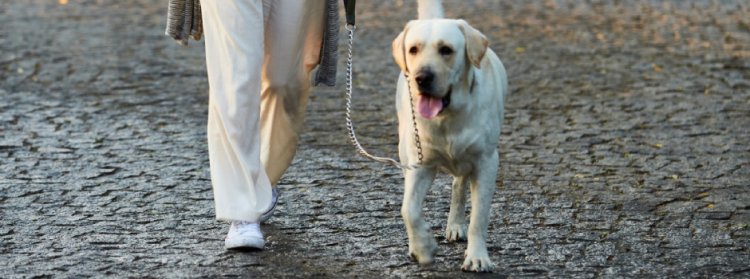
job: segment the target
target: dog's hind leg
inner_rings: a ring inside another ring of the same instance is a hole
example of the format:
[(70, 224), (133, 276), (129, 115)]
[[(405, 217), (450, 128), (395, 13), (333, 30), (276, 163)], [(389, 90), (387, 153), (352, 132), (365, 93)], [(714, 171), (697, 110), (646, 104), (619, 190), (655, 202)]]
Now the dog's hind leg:
[(406, 228), (409, 240), (409, 252), (411, 256), (421, 264), (428, 264), (432, 262), (434, 254), (437, 248), (437, 243), (434, 238), (427, 223), (425, 221), (422, 213), (422, 209), (424, 198), (432, 183), (435, 177), (436, 170), (425, 168), (419, 168), (411, 170), (404, 171), (405, 181), (405, 188), (401, 212)]
[(451, 203), (445, 233), (446, 240), (450, 242), (455, 242), (461, 240), (466, 240), (466, 228), (467, 224), (466, 215), (466, 189), (468, 180), (466, 176), (459, 177), (455, 175), (452, 186)]
[(487, 230), (491, 205), (492, 197), (496, 187), (495, 183), (499, 161), (499, 156), (496, 151), (491, 154), (493, 155), (485, 156), (477, 169), (476, 176), (470, 180), (472, 207), (470, 217), (470, 222), (468, 232), (468, 244), (462, 269), (467, 271), (482, 272), (490, 272), (493, 266), (488, 254), (486, 246)]

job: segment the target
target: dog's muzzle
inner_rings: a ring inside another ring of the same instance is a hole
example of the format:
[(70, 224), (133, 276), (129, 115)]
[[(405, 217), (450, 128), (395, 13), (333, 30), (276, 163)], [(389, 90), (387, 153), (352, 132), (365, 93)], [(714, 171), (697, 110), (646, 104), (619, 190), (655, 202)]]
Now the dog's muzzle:
[(420, 70), (415, 76), (415, 82), (417, 83), (418, 89), (421, 92), (432, 92), (434, 88), (434, 85), (435, 75), (432, 71), (428, 70)]

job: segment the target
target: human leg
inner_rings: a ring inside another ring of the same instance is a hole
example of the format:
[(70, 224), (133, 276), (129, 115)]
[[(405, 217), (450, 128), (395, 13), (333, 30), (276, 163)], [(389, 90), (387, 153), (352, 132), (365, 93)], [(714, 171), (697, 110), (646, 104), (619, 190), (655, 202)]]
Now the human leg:
[(298, 1), (294, 0), (264, 0), (264, 5), (266, 18), (265, 39), (265, 53), (263, 65), (263, 77), (261, 99), (261, 158), (272, 185), (276, 184), (291, 163), (296, 151), (299, 133), (303, 130), (304, 115), (310, 90), (310, 73), (318, 63), (325, 18), (325, 2), (321, 0)]
[(260, 110), (261, 68), (263, 57), (263, 12), (262, 3), (258, 0), (239, 0), (237, 1), (202, 1), (201, 5), (205, 35), (207, 69), (210, 89), (209, 98), (208, 139), (211, 175), (217, 218), (224, 220), (257, 222), (260, 216), (270, 205), (271, 190), (270, 182), (260, 159)]

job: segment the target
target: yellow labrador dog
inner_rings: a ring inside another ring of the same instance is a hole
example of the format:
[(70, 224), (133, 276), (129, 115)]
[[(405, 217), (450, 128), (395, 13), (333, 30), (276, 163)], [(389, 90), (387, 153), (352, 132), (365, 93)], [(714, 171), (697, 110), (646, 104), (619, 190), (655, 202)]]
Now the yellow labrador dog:
[[(398, 81), (396, 104), (399, 122), (399, 153), (402, 164), (411, 165), (418, 163), (418, 150), (413, 127), (416, 122), (424, 163), (417, 168), (404, 171), (405, 189), (401, 211), (409, 238), (409, 253), (421, 264), (431, 263), (436, 250), (436, 241), (422, 215), (423, 200), (438, 171), (445, 171), (453, 176), (451, 204), (445, 234), (447, 241), (469, 240), (462, 269), (467, 271), (490, 272), (493, 266), (486, 248), (486, 238), (492, 196), (495, 190), (499, 161), (498, 146), (504, 111), (504, 102), (508, 89), (506, 71), (501, 61), (489, 47), (486, 37), (463, 20), (451, 19), (442, 19), (442, 7), (422, 6), (424, 2), (439, 4), (439, 1), (420, 1), (420, 19), (409, 22), (392, 44), (393, 57), (403, 72)], [(465, 195), (468, 184), (471, 195), (471, 213), (467, 231), (467, 218), (465, 212)], [(416, 120), (412, 119), (412, 102)]]

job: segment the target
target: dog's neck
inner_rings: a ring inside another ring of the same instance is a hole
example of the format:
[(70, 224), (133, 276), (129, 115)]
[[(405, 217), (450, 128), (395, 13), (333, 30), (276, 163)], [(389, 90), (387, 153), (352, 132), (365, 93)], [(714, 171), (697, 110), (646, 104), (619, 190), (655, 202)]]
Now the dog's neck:
[[(464, 70), (464, 75), (459, 82), (460, 90), (466, 94), (465, 98), (475, 98), (476, 93), (475, 91), (477, 84), (477, 77), (476, 68), (472, 65), (468, 63), (466, 70)], [(462, 107), (456, 110), (456, 114), (462, 115), (467, 113), (469, 113), (475, 109), (474, 106), (477, 105), (473, 102), (464, 100), (461, 105)]]

